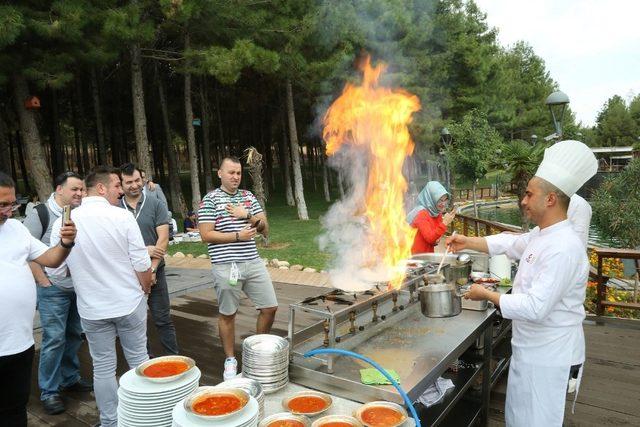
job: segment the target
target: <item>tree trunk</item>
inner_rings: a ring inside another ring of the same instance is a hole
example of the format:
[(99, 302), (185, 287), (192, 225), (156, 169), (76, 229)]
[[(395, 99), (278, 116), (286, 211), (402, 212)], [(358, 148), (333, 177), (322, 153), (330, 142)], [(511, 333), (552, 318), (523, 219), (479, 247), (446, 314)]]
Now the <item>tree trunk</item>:
[(478, 180), (474, 180), (472, 188), (473, 190), (473, 202), (474, 214), (475, 218), (478, 218), (479, 216), (478, 212), (477, 199), (476, 191), (477, 185)]
[[(79, 83), (74, 84), (74, 91), (71, 100), (72, 123), (74, 131), (74, 140), (76, 160), (76, 170), (82, 175), (84, 171), (82, 155), (82, 144), (85, 134), (83, 131), (81, 120), (81, 115), (82, 104), (78, 97), (77, 87)], [(75, 80), (79, 80), (78, 76)]]
[(224, 131), (222, 123), (219, 96), (218, 90), (215, 91), (216, 111), (217, 121), (218, 125), (219, 141), (217, 146), (218, 154), (218, 168), (223, 159), (226, 155), (224, 133)]
[(74, 102), (77, 109), (78, 117), (78, 124), (81, 136), (82, 156), (82, 167), (83, 173), (86, 173), (91, 167), (89, 155), (89, 145), (88, 143), (89, 139), (84, 115), (82, 91), (82, 83), (80, 78), (75, 78), (75, 92), (74, 90), (75, 97)]
[(280, 144), (280, 160), (283, 177), (283, 184), (285, 188), (286, 202), (288, 206), (295, 206), (295, 201), (293, 195), (291, 180), (290, 155), (289, 151), (285, 116), (283, 109), (282, 120), (282, 139)]
[(64, 160), (65, 158), (59, 123), (60, 123), (59, 110), (57, 91), (55, 88), (49, 88), (51, 105), (49, 118), (50, 120), (50, 139), (51, 161), (51, 168), (54, 178), (63, 172), (64, 172), (65, 168)]
[[(195, 134), (192, 122), (193, 118), (193, 114), (191, 94), (191, 74), (186, 71), (184, 79), (184, 95), (185, 117), (185, 122), (187, 134), (187, 144), (189, 156), (190, 174), (191, 178), (192, 198), (191, 208), (195, 210), (198, 208), (201, 198), (198, 170), (198, 158), (195, 138)], [(184, 52), (190, 50), (190, 38), (188, 33), (186, 33), (184, 43)]]
[(13, 157), (11, 152), (11, 148), (10, 135), (3, 117), (0, 115), (0, 171), (12, 176), (12, 161)]
[[(29, 195), (33, 194), (30, 184), (29, 177), (27, 170), (24, 153), (22, 141), (21, 140), (20, 131), (16, 131), (15, 136), (15, 145), (17, 148), (18, 159), (18, 163), (20, 167), (21, 175), (23, 181), (25, 193)], [(17, 183), (17, 179), (13, 180)]]
[(25, 108), (24, 102), (29, 95), (29, 89), (26, 79), (20, 75), (13, 75), (14, 98), (16, 111), (19, 117), (20, 130), (26, 154), (30, 162), (29, 176), (33, 177), (37, 193), (40, 199), (44, 201), (49, 197), (52, 187), (52, 179), (51, 174), (44, 160), (44, 153), (36, 121), (35, 114)]
[(107, 164), (106, 157), (106, 149), (104, 133), (104, 129), (100, 94), (96, 66), (91, 66), (91, 82), (94, 108), (96, 119), (97, 150), (97, 160), (98, 164), (103, 165)]
[(331, 198), (329, 186), (329, 181), (328, 177), (329, 173), (326, 160), (326, 156), (324, 148), (321, 146), (318, 153), (320, 157), (323, 176), (322, 175), (323, 183), (323, 187), (324, 197), (326, 202), (331, 202)]
[(171, 205), (172, 211), (177, 215), (183, 215), (187, 213), (186, 205), (182, 191), (179, 173), (179, 169), (176, 150), (173, 142), (168, 114), (168, 110), (164, 87), (164, 82), (161, 78), (159, 72), (157, 62), (154, 65), (156, 84), (158, 89), (159, 101), (161, 108), (163, 126), (165, 137), (165, 149), (167, 154), (168, 164), (169, 185)]
[[(11, 134), (8, 134), (8, 138), (10, 154), (11, 170), (10, 172), (13, 180), (16, 184), (17, 182), (17, 176), (16, 157), (14, 148), (13, 139)], [(18, 132), (16, 132), (16, 137), (18, 134)]]
[(301, 220), (309, 220), (303, 189), (303, 181), (300, 163), (299, 147), (297, 133), (296, 123), (291, 81), (289, 78), (286, 83), (286, 96), (289, 127), (289, 131), (291, 150), (294, 181), (294, 196), (296, 203), (298, 214), (298, 218)]
[(147, 131), (147, 124), (145, 106), (142, 67), (142, 60), (140, 46), (134, 43), (131, 47), (131, 75), (132, 97), (134, 124), (134, 131), (136, 143), (136, 148), (137, 162), (138, 166), (149, 173), (153, 173)]
[(209, 132), (210, 115), (206, 90), (206, 78), (202, 76), (200, 86), (201, 115), (202, 137), (202, 147), (203, 155), (202, 162), (204, 175), (205, 187), (206, 192), (211, 191), (213, 187), (212, 164), (211, 160)]

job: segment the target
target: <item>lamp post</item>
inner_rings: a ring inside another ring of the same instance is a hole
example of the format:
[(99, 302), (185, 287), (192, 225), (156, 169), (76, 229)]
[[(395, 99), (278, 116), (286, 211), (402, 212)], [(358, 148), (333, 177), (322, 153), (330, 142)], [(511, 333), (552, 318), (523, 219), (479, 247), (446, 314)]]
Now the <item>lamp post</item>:
[(530, 140), (531, 138), (531, 143), (534, 147), (537, 144), (538, 136), (534, 134), (532, 136), (531, 134)]
[(452, 191), (451, 190), (450, 169), (448, 160), (447, 151), (451, 142), (452, 137), (450, 133), (445, 126), (441, 131), (441, 140), (445, 149), (439, 152), (443, 156), (445, 164), (445, 173), (446, 187), (448, 191)]
[(549, 108), (554, 123), (555, 131), (558, 140), (562, 140), (562, 122), (564, 113), (567, 105), (570, 101), (567, 95), (561, 91), (556, 91), (549, 95), (546, 100), (545, 103)]

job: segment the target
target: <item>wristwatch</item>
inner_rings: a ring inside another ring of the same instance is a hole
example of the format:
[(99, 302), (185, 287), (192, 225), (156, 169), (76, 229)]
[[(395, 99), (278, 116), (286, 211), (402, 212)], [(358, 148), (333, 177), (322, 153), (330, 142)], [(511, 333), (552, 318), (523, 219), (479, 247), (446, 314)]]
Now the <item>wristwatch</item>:
[(60, 246), (66, 249), (71, 249), (75, 246), (75, 242), (73, 241), (69, 244), (65, 244), (61, 239), (60, 241)]
[(152, 266), (151, 268), (151, 272), (154, 273), (158, 272), (157, 271), (157, 270), (156, 268)]

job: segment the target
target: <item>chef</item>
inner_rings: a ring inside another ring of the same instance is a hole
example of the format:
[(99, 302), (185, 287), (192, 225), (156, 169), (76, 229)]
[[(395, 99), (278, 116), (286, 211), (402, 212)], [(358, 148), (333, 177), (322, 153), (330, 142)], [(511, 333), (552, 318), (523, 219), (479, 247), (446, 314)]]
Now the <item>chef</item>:
[(544, 157), (534, 177), (529, 181), (522, 204), (525, 214), (537, 227), (525, 234), (502, 234), (485, 237), (470, 237), (455, 235), (447, 239), (453, 250), (470, 249), (487, 252), (491, 255), (505, 254), (511, 258), (520, 260), (517, 274), (514, 280), (512, 294), (504, 295), (488, 290), (480, 284), (473, 285), (465, 297), (474, 300), (489, 300), (499, 307), (504, 318), (512, 319), (512, 356), (508, 378), (505, 417), (507, 426), (562, 426), (567, 388), (570, 376), (576, 376), (578, 385), (582, 372), (581, 366), (586, 358), (582, 325), (585, 314), (583, 306), (589, 269), (589, 265), (582, 241), (566, 217), (571, 196), (590, 178), (597, 172), (597, 160), (589, 148), (579, 141), (561, 141), (545, 150)]

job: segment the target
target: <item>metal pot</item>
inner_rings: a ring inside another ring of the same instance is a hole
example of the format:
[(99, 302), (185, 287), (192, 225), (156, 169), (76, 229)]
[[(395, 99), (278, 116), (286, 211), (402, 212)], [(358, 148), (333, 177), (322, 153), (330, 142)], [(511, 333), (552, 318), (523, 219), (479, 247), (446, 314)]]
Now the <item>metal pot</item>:
[(463, 285), (467, 284), (472, 268), (472, 264), (470, 260), (464, 263), (456, 261), (448, 265), (443, 267), (442, 271), (445, 277), (446, 282), (455, 284), (459, 285)]
[(456, 292), (456, 286), (451, 283), (437, 283), (419, 288), (419, 297), (422, 314), (427, 317), (450, 317), (458, 315), (462, 311), (461, 302), (461, 295)]

